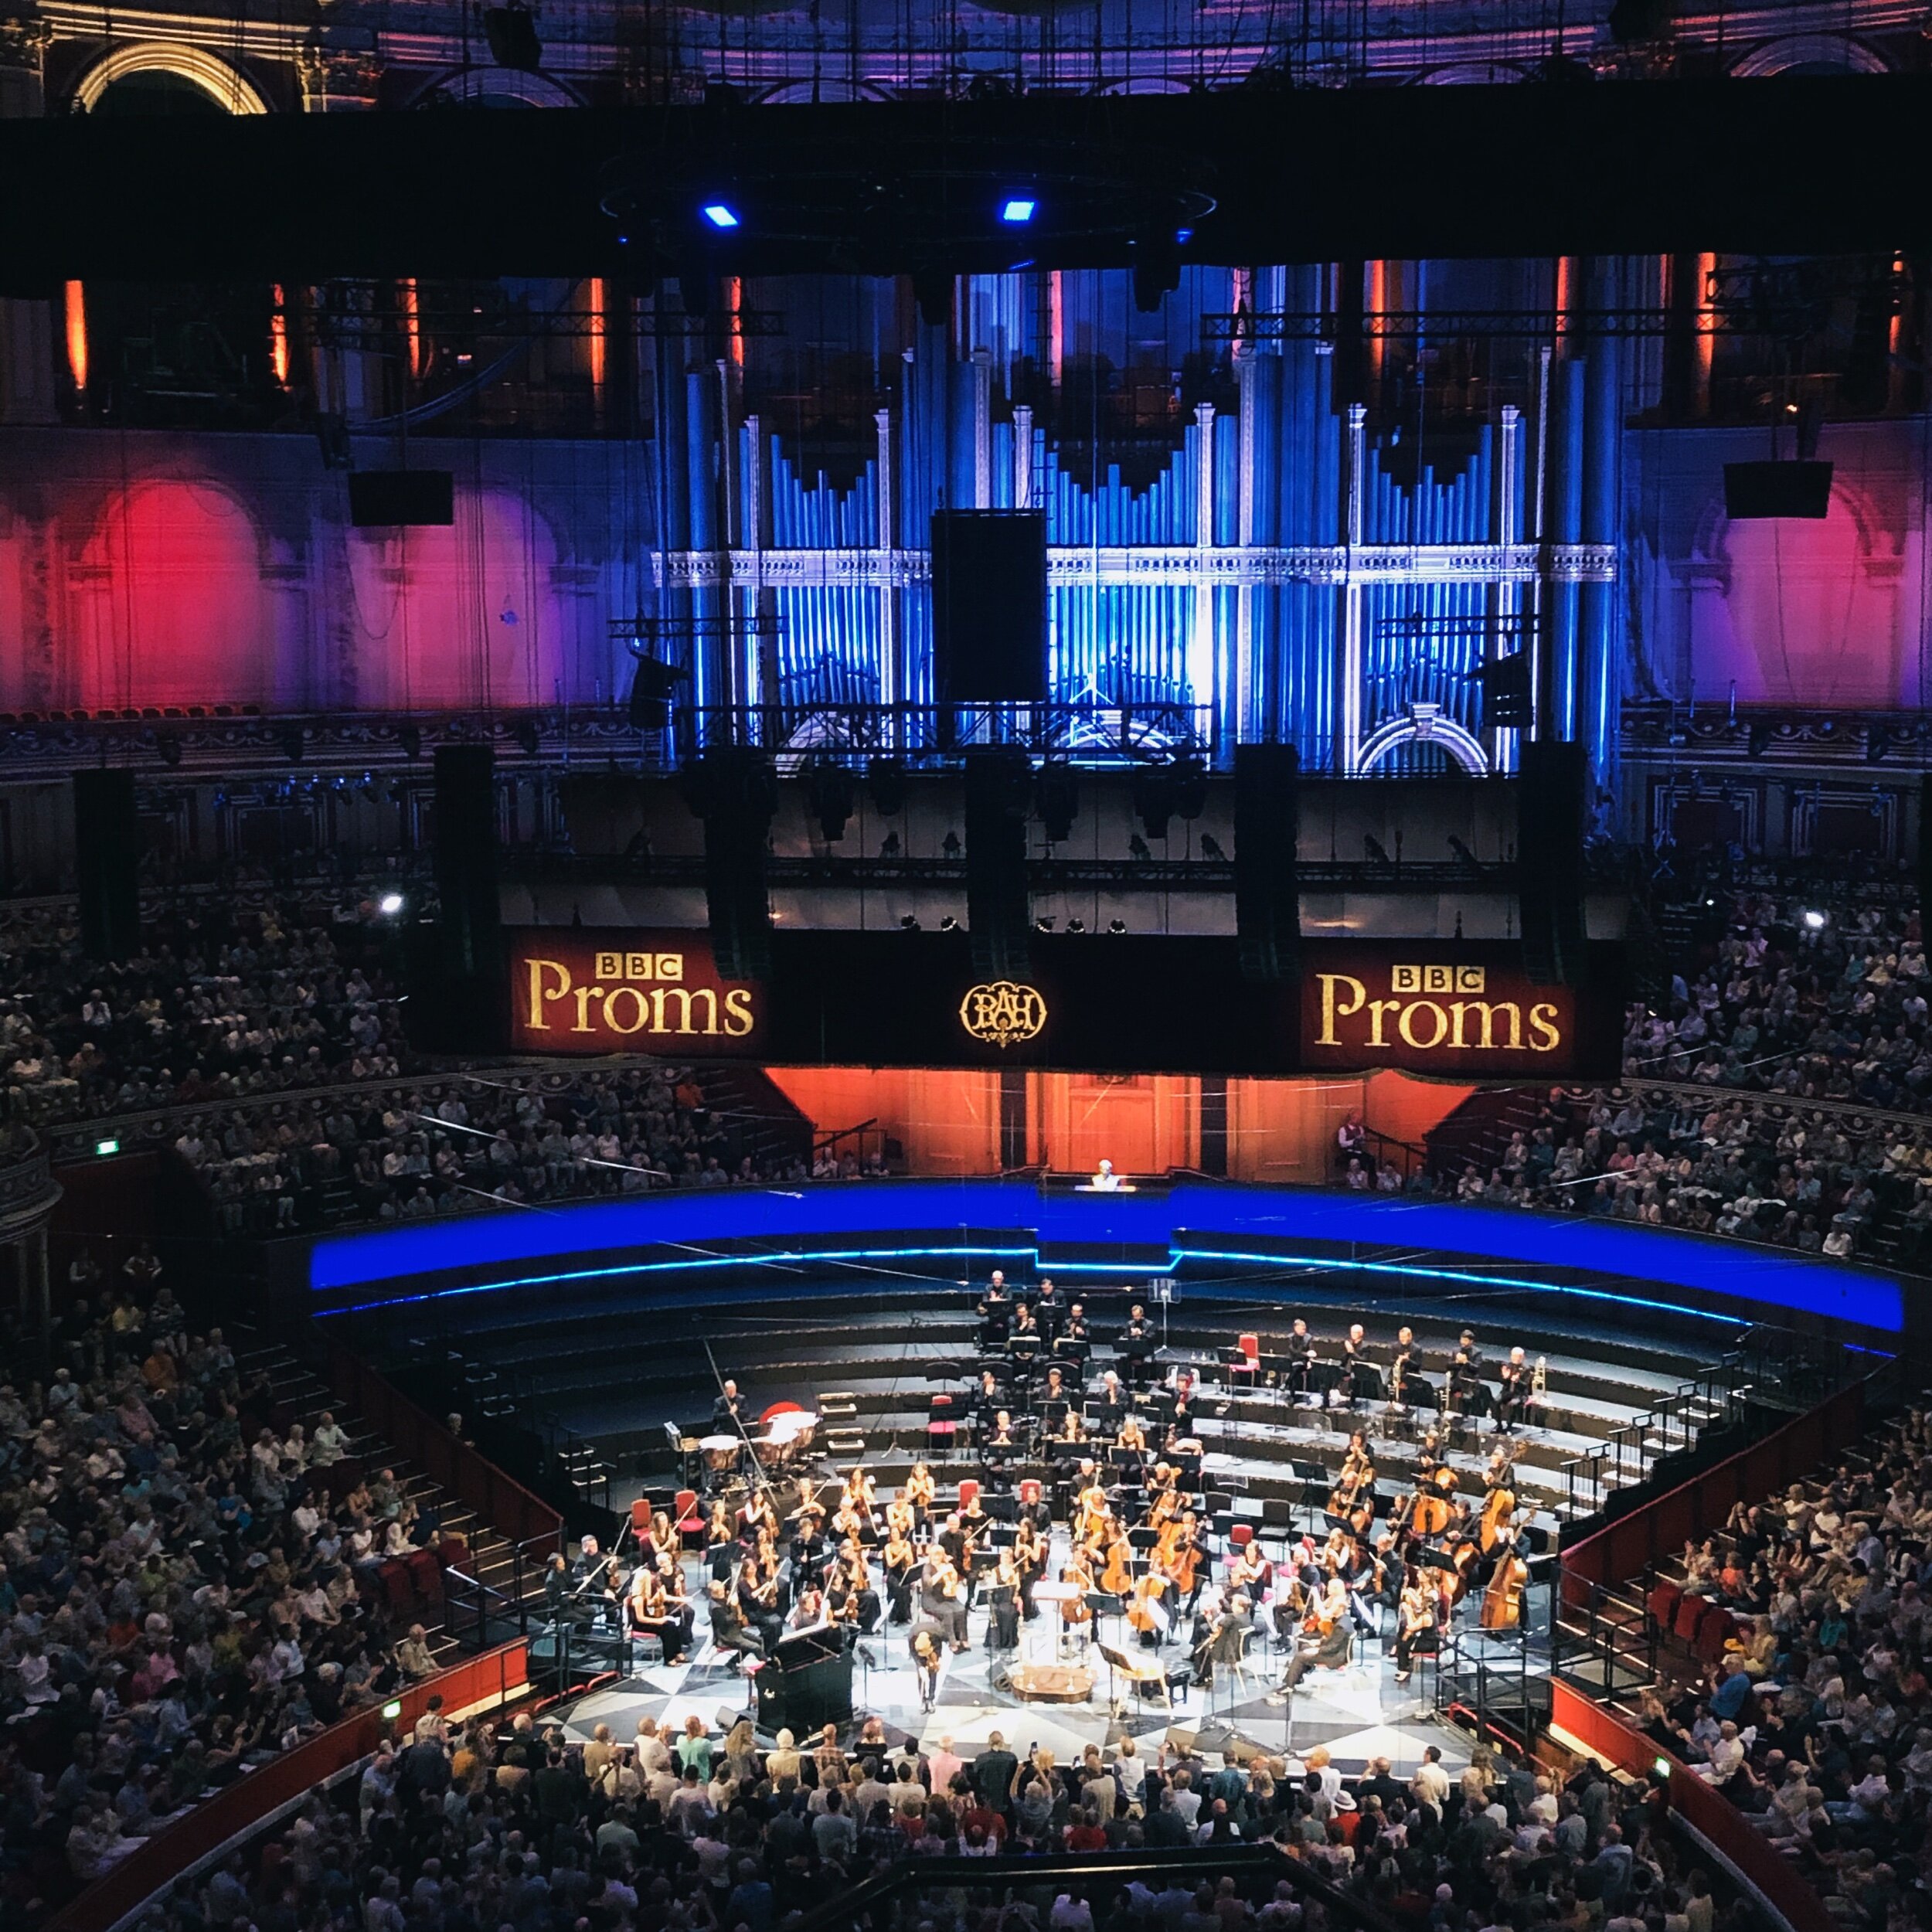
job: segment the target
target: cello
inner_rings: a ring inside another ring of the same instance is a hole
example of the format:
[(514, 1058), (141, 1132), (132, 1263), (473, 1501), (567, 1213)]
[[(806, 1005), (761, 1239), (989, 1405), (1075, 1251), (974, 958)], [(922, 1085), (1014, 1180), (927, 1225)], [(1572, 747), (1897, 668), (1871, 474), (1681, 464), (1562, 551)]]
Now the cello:
[(1108, 1594), (1121, 1597), (1128, 1594), (1134, 1583), (1128, 1566), (1131, 1546), (1126, 1536), (1117, 1525), (1106, 1548), (1104, 1564), (1099, 1579), (1098, 1589)]
[(1440, 1536), (1447, 1528), (1454, 1514), (1452, 1498), (1455, 1485), (1454, 1472), (1446, 1466), (1439, 1467), (1419, 1483), (1408, 1501), (1406, 1527), (1410, 1533), (1421, 1539)]
[(1168, 1579), (1156, 1570), (1151, 1570), (1134, 1584), (1131, 1600), (1125, 1614), (1128, 1626), (1139, 1634), (1149, 1647), (1155, 1647), (1169, 1627), (1172, 1618), (1162, 1600), (1170, 1586)]

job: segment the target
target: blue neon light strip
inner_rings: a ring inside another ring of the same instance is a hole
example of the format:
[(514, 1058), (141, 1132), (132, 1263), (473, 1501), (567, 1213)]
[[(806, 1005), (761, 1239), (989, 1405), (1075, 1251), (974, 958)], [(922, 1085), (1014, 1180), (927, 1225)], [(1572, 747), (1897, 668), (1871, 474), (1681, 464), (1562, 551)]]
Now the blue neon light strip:
[[(1035, 1257), (1042, 1245), (1133, 1246), (1183, 1259), (1395, 1273), (1546, 1291), (1554, 1285), (1394, 1259), (1384, 1262), (1264, 1250), (1316, 1242), (1515, 1263), (1685, 1288), (1896, 1333), (1903, 1326), (1903, 1288), (1896, 1279), (1786, 1252), (1601, 1220), (1560, 1219), (1519, 1210), (1290, 1189), (1183, 1184), (1162, 1195), (1043, 1194), (1026, 1182), (965, 1180), (833, 1185), (799, 1189), (671, 1192), (536, 1215), (510, 1212), (321, 1240), (311, 1252), (310, 1287), (332, 1300), (357, 1289), (356, 1305), (411, 1298), (406, 1284), (425, 1275), (441, 1277), (431, 1291), (464, 1291), (686, 1270), (961, 1253)], [(961, 1241), (939, 1247), (839, 1246), (839, 1236), (884, 1236), (897, 1226), (912, 1242), (957, 1227)], [(1130, 1276), (1143, 1270), (1111, 1262), (1055, 1262), (1055, 1271)], [(619, 1260), (625, 1250), (690, 1250), (647, 1262)], [(759, 1241), (779, 1245), (770, 1255), (741, 1251)]]

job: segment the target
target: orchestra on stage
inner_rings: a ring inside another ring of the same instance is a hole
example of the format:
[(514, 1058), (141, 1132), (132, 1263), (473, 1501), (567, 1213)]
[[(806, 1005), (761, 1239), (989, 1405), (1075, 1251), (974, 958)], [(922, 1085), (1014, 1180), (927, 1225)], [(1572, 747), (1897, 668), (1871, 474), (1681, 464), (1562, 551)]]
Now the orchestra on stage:
[[(683, 1523), (660, 1510), (607, 1556), (589, 1538), (573, 1563), (555, 1558), (546, 1587), (553, 1617), (657, 1640), (673, 1663), (690, 1654), (699, 1619), (719, 1648), (767, 1657), (788, 1634), (820, 1630), (903, 1641), (930, 1709), (947, 1660), (978, 1641), (995, 1656), (1045, 1641), (1051, 1655), (1083, 1656), (1096, 1638), (1137, 1689), (1256, 1671), (1255, 1638), (1272, 1635), (1282, 1662), (1275, 1697), (1291, 1696), (1306, 1671), (1344, 1668), (1370, 1636), (1388, 1644), (1402, 1683), (1459, 1614), (1488, 1631), (1518, 1628), (1529, 1574), (1512, 1471), (1519, 1430), (1544, 1401), (1544, 1367), (1514, 1349), (1490, 1369), (1469, 1329), (1445, 1362), (1430, 1363), (1406, 1325), (1384, 1348), (1355, 1323), (1329, 1357), (1301, 1318), (1270, 1349), (1247, 1335), (1210, 1399), (1219, 1410), (1265, 1372), (1275, 1400), (1359, 1417), (1335, 1481), (1267, 1534), (1204, 1474), (1198, 1367), (1168, 1361), (1145, 1304), (1135, 1303), (1098, 1372), (1085, 1308), (1046, 1278), (1016, 1289), (995, 1270), (979, 1300), (972, 1389), (961, 1410), (978, 1472), (945, 1493), (923, 1459), (887, 1495), (862, 1462), (836, 1476), (815, 1457), (817, 1417), (787, 1405), (757, 1422), (734, 1380), (722, 1381), (702, 1452), (702, 1489)], [(1398, 1485), (1378, 1474), (1374, 1422), (1400, 1415), (1416, 1429), (1413, 1480)], [(1458, 1481), (1446, 1446), (1486, 1422), (1495, 1437), (1476, 1497)], [(701, 1543), (700, 1601), (688, 1593), (682, 1555)]]

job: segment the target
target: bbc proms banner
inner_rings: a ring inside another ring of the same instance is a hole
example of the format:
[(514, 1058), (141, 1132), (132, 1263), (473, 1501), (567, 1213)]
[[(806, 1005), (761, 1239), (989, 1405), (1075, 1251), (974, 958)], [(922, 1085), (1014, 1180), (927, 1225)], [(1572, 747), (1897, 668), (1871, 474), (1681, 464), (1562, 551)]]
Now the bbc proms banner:
[(768, 980), (727, 981), (703, 931), (534, 928), (509, 934), (509, 1045), (525, 1053), (660, 1056), (679, 1061), (739, 1056), (781, 1065), (950, 1066), (1268, 1075), (1390, 1067), (1460, 1079), (1614, 1077), (1624, 1002), (1619, 947), (1594, 945), (1583, 984), (1558, 988), (1531, 984), (1516, 946), (1444, 942), (1304, 941), (1301, 981), (1260, 985), (1243, 978), (1233, 937), (1097, 934), (1036, 936), (1023, 972), (977, 975), (965, 933), (774, 931)]

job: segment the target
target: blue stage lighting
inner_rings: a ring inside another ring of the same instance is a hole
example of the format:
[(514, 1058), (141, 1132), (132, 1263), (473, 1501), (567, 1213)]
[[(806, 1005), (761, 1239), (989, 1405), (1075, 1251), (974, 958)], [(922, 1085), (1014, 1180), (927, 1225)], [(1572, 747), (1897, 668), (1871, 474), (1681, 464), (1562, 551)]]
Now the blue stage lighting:
[(706, 219), (719, 230), (734, 230), (740, 225), (740, 218), (730, 206), (722, 202), (715, 202), (704, 206), (701, 211)]
[(1018, 193), (1009, 196), (1005, 201), (1001, 209), (1001, 218), (1003, 223), (1012, 225), (1022, 225), (1030, 223), (1034, 216), (1037, 205), (1036, 199), (1030, 194)]

